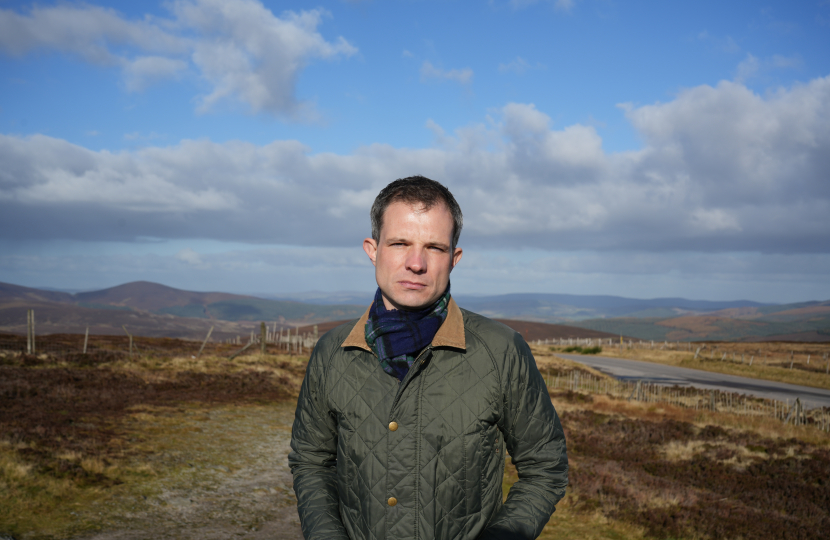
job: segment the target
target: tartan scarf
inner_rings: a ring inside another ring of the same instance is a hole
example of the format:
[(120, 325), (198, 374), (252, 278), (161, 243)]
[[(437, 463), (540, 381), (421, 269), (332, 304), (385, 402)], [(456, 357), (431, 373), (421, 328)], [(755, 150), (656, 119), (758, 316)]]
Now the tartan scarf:
[(449, 283), (446, 292), (434, 303), (421, 311), (387, 310), (383, 301), (380, 288), (376, 292), (374, 301), (370, 309), (365, 328), (365, 338), (367, 343), (378, 358), (384, 371), (402, 381), (414, 363), (417, 354), (430, 344), (447, 315), (447, 308), (450, 297)]

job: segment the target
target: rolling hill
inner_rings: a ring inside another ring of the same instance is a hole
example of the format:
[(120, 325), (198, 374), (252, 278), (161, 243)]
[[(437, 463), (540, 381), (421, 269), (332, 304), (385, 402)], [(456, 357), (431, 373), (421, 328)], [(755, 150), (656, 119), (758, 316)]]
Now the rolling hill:
[(830, 341), (830, 301), (725, 309), (706, 314), (663, 318), (642, 318), (628, 317), (586, 320), (570, 323), (574, 326), (627, 335), (648, 340), (692, 341), (798, 341), (825, 342)]
[(122, 325), (126, 325), (133, 333), (150, 336), (191, 337), (203, 336), (211, 326), (216, 326), (215, 335), (228, 337), (247, 333), (262, 321), (284, 327), (359, 317), (365, 306), (331, 305), (315, 305), (286, 300), (280, 301), (227, 293), (186, 291), (148, 282), (134, 282), (102, 290), (72, 294), (0, 283), (0, 331), (26, 333), (26, 311), (33, 308), (36, 312), (36, 324), (39, 333), (84, 332), (88, 325), (91, 332), (99, 334), (123, 333)]
[[(120, 333), (122, 323), (144, 335), (185, 337), (202, 335), (212, 325), (220, 335), (246, 334), (262, 320), (283, 327), (313, 325), (353, 319), (362, 314), (371, 298), (371, 293), (296, 293), (289, 298), (273, 296), (269, 298), (220, 292), (198, 292), (181, 290), (150, 282), (133, 282), (102, 290), (73, 294), (0, 283), (0, 331), (25, 333), (26, 309), (36, 309), (39, 332), (83, 332), (87, 325), (95, 333)], [(549, 337), (577, 337), (576, 332), (587, 334), (591, 332), (649, 340), (692, 341), (715, 340), (757, 340), (830, 341), (830, 301), (774, 305), (748, 301), (705, 301), (677, 298), (637, 299), (602, 295), (590, 296), (524, 293), (492, 296), (455, 296), (460, 306), (507, 323), (511, 326), (521, 324), (526, 339), (543, 339)], [(534, 330), (535, 323), (546, 324)]]

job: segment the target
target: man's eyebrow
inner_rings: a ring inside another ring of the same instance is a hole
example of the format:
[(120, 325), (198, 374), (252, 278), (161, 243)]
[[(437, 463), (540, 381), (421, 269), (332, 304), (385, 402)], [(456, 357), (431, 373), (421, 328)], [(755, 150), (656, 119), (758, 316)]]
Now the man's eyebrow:
[(448, 250), (450, 245), (442, 242), (430, 242), (426, 244), (430, 247), (436, 247)]

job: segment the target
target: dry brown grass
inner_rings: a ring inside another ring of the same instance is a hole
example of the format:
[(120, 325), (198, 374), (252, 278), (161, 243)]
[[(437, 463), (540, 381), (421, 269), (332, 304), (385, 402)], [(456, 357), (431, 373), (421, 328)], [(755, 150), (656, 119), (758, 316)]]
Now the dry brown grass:
[[(126, 509), (112, 502), (112, 497), (147, 491), (149, 483), (170, 476), (172, 469), (162, 461), (144, 459), (168, 452), (183, 452), (191, 434), (199, 435), (201, 420), (216, 408), (229, 404), (262, 407), (297, 396), (308, 358), (257, 354), (238, 357), (233, 362), (221, 357), (173, 357), (108, 355), (75, 359), (44, 357), (17, 357), (0, 363), (0, 504), (0, 532), (23, 538), (64, 538), (101, 527)], [(214, 443), (219, 453), (235, 454), (229, 448), (239, 442), (213, 437), (199, 444), (204, 448)], [(192, 417), (178, 413), (181, 403), (196, 404), (205, 411)], [(92, 506), (105, 509), (101, 514), (81, 511)]]
[[(290, 418), (273, 421), (274, 408), (290, 410), (304, 372), (306, 358), (250, 355), (230, 361), (220, 357), (139, 357), (127, 362), (122, 358), (81, 368), (69, 362), (58, 369), (86, 376), (109, 374), (105, 384), (81, 383), (62, 378), (39, 404), (64, 411), (82, 431), (61, 431), (55, 426), (33, 424), (0, 444), (0, 533), (9, 532), (21, 538), (45, 537), (66, 538), (94, 530), (128, 526), (152, 529), (155, 520), (166, 523), (167, 537), (177, 536), (175, 527), (210, 527), (216, 511), (253, 527), (291, 505), (290, 479), (262, 483), (259, 478), (272, 469), (251, 467), (251, 463), (271, 453), (269, 436), (279, 432), (284, 442), (290, 433)], [(767, 537), (750, 528), (754, 509), (770, 503), (748, 498), (732, 483), (752, 490), (754, 476), (778, 484), (787, 480), (787, 496), (774, 500), (775, 512), (762, 524), (775, 534), (778, 515), (812, 524), (799, 507), (812, 508), (826, 495), (820, 486), (811, 495), (800, 479), (810, 474), (825, 479), (830, 473), (830, 435), (810, 427), (785, 425), (771, 418), (741, 416), (569, 392), (554, 392), (553, 397), (568, 439), (572, 483), (540, 538), (621, 539), (666, 538)], [(68, 405), (96, 393), (109, 403), (119, 391), (113, 373), (156, 388), (112, 417), (96, 417), (89, 407), (76, 417)], [(566, 374), (572, 370), (603, 377), (601, 373), (546, 351), (538, 351), (537, 362), (542, 371)], [(39, 399), (34, 391), (55, 366), (39, 364), (31, 368), (38, 376), (9, 384), (17, 399)], [(229, 489), (225, 510), (215, 510), (217, 489)], [(516, 479), (515, 469), (508, 465), (504, 481), (505, 493)], [(205, 513), (192, 512), (187, 498), (204, 501)], [(721, 535), (712, 533), (713, 522), (731, 526)], [(226, 482), (246, 473), (242, 487)], [(225, 379), (249, 385), (216, 386)], [(688, 518), (694, 510), (701, 512), (695, 520)], [(22, 378), (24, 371), (7, 370)], [(821, 507), (810, 511), (822, 517)]]

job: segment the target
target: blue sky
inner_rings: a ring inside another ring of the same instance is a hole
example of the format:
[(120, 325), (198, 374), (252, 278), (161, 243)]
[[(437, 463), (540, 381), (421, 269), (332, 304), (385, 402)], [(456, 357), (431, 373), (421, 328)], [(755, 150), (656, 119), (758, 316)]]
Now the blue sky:
[(491, 1), (336, 1), (315, 3), (199, 0), (164, 2), (0, 2), (0, 282), (71, 289), (102, 288), (141, 278), (187, 289), (279, 294), (310, 290), (372, 290), (374, 274), (359, 245), (369, 231), (368, 210), (377, 191), (394, 178), (423, 173), (444, 183), (452, 190), (465, 212), (464, 260), (453, 274), (454, 291), (468, 293), (546, 292), (782, 302), (830, 299), (830, 2), (737, 2)]

